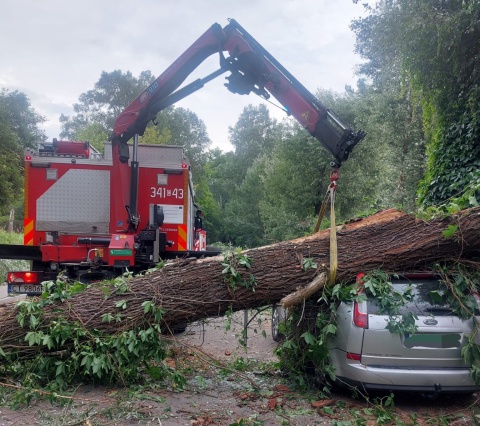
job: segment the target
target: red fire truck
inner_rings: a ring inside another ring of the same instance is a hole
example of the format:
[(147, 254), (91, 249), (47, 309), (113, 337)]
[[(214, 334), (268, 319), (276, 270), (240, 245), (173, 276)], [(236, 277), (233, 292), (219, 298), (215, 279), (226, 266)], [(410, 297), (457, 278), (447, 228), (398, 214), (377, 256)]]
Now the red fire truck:
[[(25, 151), (25, 199), (24, 244), (29, 251), (19, 257), (26, 258), (32, 261), (32, 271), (12, 272), (8, 274), (9, 291), (16, 293), (41, 293), (41, 281), (54, 279), (60, 270), (66, 271), (69, 276), (84, 282), (113, 277), (128, 269), (134, 272), (147, 269), (159, 263), (160, 257), (195, 256), (206, 254), (205, 230), (194, 228), (194, 216), (196, 209), (189, 162), (181, 146), (155, 145), (138, 145), (139, 172), (138, 177), (138, 231), (134, 233), (128, 232), (129, 223), (115, 218), (115, 210), (126, 207), (115, 205), (117, 199), (115, 195), (119, 185), (114, 180), (114, 164), (111, 144), (106, 144), (102, 155), (90, 146), (88, 142), (74, 141), (58, 141), (54, 139), (52, 143), (42, 143), (36, 151), (29, 150)], [(198, 244), (195, 250), (195, 236)]]
[[(32, 262), (31, 271), (8, 273), (9, 292), (32, 293), (40, 292), (42, 281), (55, 278), (60, 271), (66, 271), (69, 277), (86, 282), (117, 276), (127, 269), (136, 272), (154, 265), (166, 257), (217, 254), (206, 251), (204, 230), (195, 225), (195, 207), (189, 166), (181, 148), (174, 146), (145, 146), (139, 144), (139, 136), (143, 135), (147, 125), (164, 109), (203, 87), (206, 83), (228, 71), (226, 87), (232, 92), (243, 95), (254, 93), (265, 99), (275, 97), (287, 114), (292, 116), (333, 155), (332, 166), (336, 169), (346, 160), (354, 147), (364, 136), (363, 132), (355, 132), (330, 110), (323, 105), (237, 22), (230, 18), (228, 26), (213, 25), (117, 117), (110, 140), (103, 155), (93, 150), (87, 142), (54, 140), (51, 144), (43, 143), (37, 152), (27, 152), (25, 156), (25, 246), (0, 246), (0, 258), (25, 259)], [(203, 78), (179, 88), (188, 76), (206, 59), (215, 53), (219, 55), (220, 68)]]

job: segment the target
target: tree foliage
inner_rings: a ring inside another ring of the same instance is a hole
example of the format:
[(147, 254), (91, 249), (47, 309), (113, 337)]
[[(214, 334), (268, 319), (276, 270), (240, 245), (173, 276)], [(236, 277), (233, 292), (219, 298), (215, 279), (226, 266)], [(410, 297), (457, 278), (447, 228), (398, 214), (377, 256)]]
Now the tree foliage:
[(206, 154), (208, 148), (211, 143), (204, 122), (193, 112), (187, 109), (176, 107), (170, 107), (160, 112), (157, 116), (156, 126), (160, 133), (168, 137), (164, 139), (167, 144), (183, 146), (186, 154), (192, 164), (192, 170), (194, 175), (198, 175), (202, 173), (202, 168), (207, 158)]
[(255, 107), (251, 105), (245, 107), (235, 126), (229, 128), (230, 143), (235, 147), (236, 162), (235, 169), (235, 174), (238, 184), (245, 176), (248, 169), (259, 156), (272, 150), (279, 135), (277, 130), (276, 121), (271, 118), (268, 110), (264, 104)]
[(311, 231), (313, 219), (320, 209), (321, 201), (329, 183), (328, 176), (330, 170), (328, 154), (315, 139), (311, 137), (297, 124), (289, 122), (283, 125), (283, 136), (276, 144), (264, 166), (264, 197), (260, 203), (260, 210), (265, 229), (266, 242), (275, 242), (304, 235)]
[(79, 102), (73, 105), (75, 116), (60, 115), (60, 120), (62, 127), (61, 137), (73, 140), (78, 139), (78, 133), (93, 124), (100, 127), (106, 133), (110, 135), (116, 118), (143, 89), (155, 79), (149, 70), (141, 72), (138, 78), (134, 77), (130, 71), (124, 73), (118, 69), (112, 72), (102, 72), (99, 80), (95, 83), (94, 88), (84, 93), (79, 96)]
[(380, 90), (373, 87), (360, 84), (356, 92), (349, 90), (344, 96), (338, 97), (332, 108), (352, 117), (355, 127), (368, 131), (365, 140), (355, 149), (351, 158), (341, 169), (341, 186), (339, 190), (339, 208), (343, 218), (351, 217), (361, 211), (365, 211), (396, 207), (406, 211), (414, 211), (416, 207), (416, 192), (418, 184), (425, 171), (425, 148), (420, 109), (407, 94), (400, 95), (390, 87), (384, 87)]
[(27, 147), (34, 147), (38, 143), (46, 139), (44, 132), (37, 127), (45, 119), (35, 112), (31, 106), (30, 101), (24, 93), (17, 91), (10, 92), (4, 88), (0, 93), (0, 142), (1, 146), (0, 159), (0, 171), (2, 178), (2, 183), (0, 186), (0, 215), (5, 214), (15, 205), (19, 204), (23, 194), (23, 150)]
[(428, 167), (419, 192), (421, 201), (426, 205), (437, 204), (462, 193), (474, 179), (478, 179), (480, 162), (480, 120), (479, 90), (480, 64), (480, 3), (476, 0), (399, 0), (376, 2), (375, 6), (368, 8), (369, 16), (354, 22), (351, 26), (357, 37), (357, 51), (368, 61), (361, 66), (361, 72), (373, 79), (373, 84), (380, 88), (388, 84), (396, 86), (399, 93), (409, 91), (423, 106), (423, 124), (427, 141)]
[(92, 123), (83, 128), (78, 130), (75, 135), (75, 140), (85, 141), (89, 141), (93, 147), (101, 152), (103, 148), (105, 141), (108, 140), (108, 134), (100, 123)]
[(266, 159), (261, 156), (255, 159), (252, 165), (248, 170), (244, 180), (236, 187), (234, 196), (225, 207), (224, 214), (224, 227), (225, 238), (230, 242), (237, 246), (244, 247), (256, 247), (264, 244), (264, 230), (263, 223), (260, 212), (260, 203), (264, 196), (263, 179), (263, 170)]
[[(235, 152), (217, 155), (211, 162), (210, 186), (214, 198), (223, 211), (222, 232), (222, 241), (245, 247), (251, 247), (311, 234), (330, 181), (330, 154), (295, 121), (288, 119), (280, 123), (270, 119), (266, 108), (248, 106), (243, 112), (235, 126), (230, 129)], [(323, 104), (337, 112), (343, 119), (357, 129), (364, 129), (368, 135), (355, 149), (350, 158), (341, 168), (336, 204), (337, 219), (342, 220), (385, 208), (399, 207), (405, 210), (414, 210), (417, 185), (424, 172), (424, 141), (419, 110), (407, 95), (401, 96), (393, 90), (380, 91), (361, 83), (356, 91), (348, 87), (347, 93), (340, 94), (330, 91), (318, 91), (317, 96)]]

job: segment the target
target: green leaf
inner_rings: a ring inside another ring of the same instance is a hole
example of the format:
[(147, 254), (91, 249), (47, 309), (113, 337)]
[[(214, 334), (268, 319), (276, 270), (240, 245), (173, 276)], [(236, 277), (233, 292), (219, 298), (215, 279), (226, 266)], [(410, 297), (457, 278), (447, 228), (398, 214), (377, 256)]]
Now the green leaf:
[(449, 214), (454, 214), (460, 211), (461, 209), (461, 207), (457, 204), (452, 202), (447, 205), (447, 210)]
[(80, 365), (83, 366), (85, 366), (87, 370), (89, 370), (91, 366), (93, 361), (93, 356), (90, 354), (88, 354), (83, 357)]
[(328, 324), (323, 330), (325, 334), (329, 334), (334, 335), (336, 334), (337, 328), (334, 324)]
[(101, 320), (102, 322), (106, 322), (108, 323), (112, 322), (114, 318), (112, 314), (110, 313), (106, 313), (101, 316)]
[(479, 204), (475, 196), (471, 196), (468, 198), (470, 206), (474, 207), (478, 207), (479, 205)]
[(195, 376), (195, 379), (197, 383), (200, 388), (205, 388), (207, 384), (207, 383), (204, 377), (202, 376)]
[(153, 311), (155, 306), (152, 301), (144, 301), (141, 306), (144, 308), (144, 313), (147, 313)]
[(303, 337), (306, 343), (310, 345), (314, 345), (316, 343), (316, 339), (314, 335), (307, 331), (300, 336)]
[(437, 290), (435, 291), (431, 291), (430, 290), (429, 295), (433, 304), (442, 305), (444, 301), (443, 299), (443, 295)]
[(374, 296), (378, 295), (377, 294), (377, 291), (376, 286), (373, 281), (374, 280), (366, 280), (363, 285), (363, 287), (365, 290), (369, 290), (370, 293)]
[(324, 412), (327, 414), (332, 415), (334, 414), (334, 410), (331, 407), (327, 406), (325, 407), (323, 407), (322, 410)]
[(30, 327), (31, 329), (35, 329), (39, 324), (40, 323), (40, 319), (36, 316), (35, 315), (31, 315), (30, 318)]
[(42, 340), (42, 344), (47, 346), (49, 348), (47, 349), (52, 349), (55, 345), (55, 343), (53, 339), (50, 335), (44, 335)]
[(458, 225), (448, 225), (447, 229), (442, 232), (442, 235), (447, 238), (451, 238), (455, 234), (458, 229)]
[(127, 301), (125, 300), (120, 300), (120, 301), (116, 303), (115, 307), (117, 308), (126, 309), (127, 305)]
[(57, 362), (56, 365), (57, 365), (56, 372), (56, 376), (59, 376), (64, 374), (65, 372), (65, 363), (63, 362)]
[(44, 333), (40, 332), (31, 331), (26, 334), (25, 339), (29, 344), (29, 346), (32, 346), (36, 344), (40, 344)]
[(317, 269), (317, 263), (311, 258), (303, 258), (302, 263), (302, 267), (304, 271), (308, 271), (310, 269)]

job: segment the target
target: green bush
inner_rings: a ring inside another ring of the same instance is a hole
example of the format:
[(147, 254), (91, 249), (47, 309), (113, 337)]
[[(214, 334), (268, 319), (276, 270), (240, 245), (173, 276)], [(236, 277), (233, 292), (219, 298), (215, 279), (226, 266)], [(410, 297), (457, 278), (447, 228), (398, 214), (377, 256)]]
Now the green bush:
[[(8, 271), (21, 270), (25, 270), (29, 269), (28, 261), (16, 260), (12, 260), (0, 259), (0, 284), (6, 281), (6, 275)], [(0, 230), (0, 244), (23, 244), (23, 234), (17, 233), (9, 233), (3, 230)]]

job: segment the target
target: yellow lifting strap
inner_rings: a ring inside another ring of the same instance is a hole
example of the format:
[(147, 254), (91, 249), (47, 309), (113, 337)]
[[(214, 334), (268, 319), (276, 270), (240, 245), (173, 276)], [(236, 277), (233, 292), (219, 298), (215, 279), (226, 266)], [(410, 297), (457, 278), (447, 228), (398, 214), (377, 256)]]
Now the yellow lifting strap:
[(314, 229), (314, 233), (318, 232), (323, 219), (328, 201), (330, 201), (330, 253), (330, 271), (328, 285), (333, 286), (335, 282), (338, 263), (337, 244), (337, 239), (335, 221), (335, 197), (337, 186), (337, 182), (339, 174), (338, 169), (333, 169), (330, 175), (330, 183), (323, 201), (316, 224)]
[(337, 236), (336, 231), (335, 212), (334, 205), (336, 190), (336, 182), (335, 184), (335, 188), (330, 191), (330, 202), (331, 210), (330, 219), (331, 223), (330, 228), (330, 270), (328, 286), (333, 286), (335, 283), (338, 263), (337, 246)]

